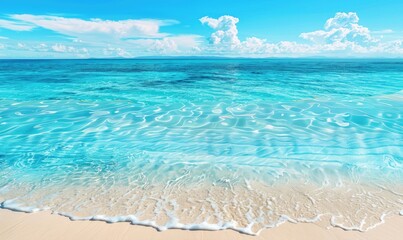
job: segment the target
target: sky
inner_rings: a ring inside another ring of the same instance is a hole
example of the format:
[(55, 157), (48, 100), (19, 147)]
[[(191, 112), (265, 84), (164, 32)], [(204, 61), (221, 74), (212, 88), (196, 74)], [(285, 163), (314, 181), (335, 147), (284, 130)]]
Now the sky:
[(1, 0), (0, 5), (0, 58), (103, 58), (120, 57), (127, 58), (147, 56), (212, 56), (235, 57), (374, 57), (403, 58), (403, 0), (397, 0), (302, 0), (217, 0), (213, 1), (181, 0), (114, 0), (74, 0), (66, 1), (44, 0)]

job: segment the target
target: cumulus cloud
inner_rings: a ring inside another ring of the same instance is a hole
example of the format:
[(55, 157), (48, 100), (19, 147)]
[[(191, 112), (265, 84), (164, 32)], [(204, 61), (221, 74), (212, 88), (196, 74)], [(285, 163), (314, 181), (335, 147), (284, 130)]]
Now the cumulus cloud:
[(357, 14), (353, 12), (346, 13), (344, 12), (338, 12), (334, 17), (327, 20), (324, 26), (324, 30), (319, 30), (311, 32), (301, 33), (300, 36), (301, 38), (312, 41), (312, 42), (321, 44), (326, 43), (355, 42), (367, 43), (370, 42), (375, 42), (378, 40), (371, 36), (369, 29), (365, 27), (358, 24), (359, 18)]
[(269, 44), (268, 45), (267, 40), (254, 37), (250, 37), (246, 39), (242, 44), (241, 50), (246, 50), (247, 52), (256, 53), (264, 53), (268, 51), (272, 52), (273, 51), (275, 47), (274, 44)]
[[(323, 29), (310, 32), (300, 33), (301, 38), (309, 41), (309, 43), (303, 43), (287, 41), (282, 41), (275, 43), (270, 43), (268, 40), (255, 37), (248, 37), (244, 40), (239, 40), (237, 25), (239, 19), (235, 17), (226, 15), (218, 18), (204, 17), (200, 19), (201, 23), (207, 25), (215, 31), (209, 37), (210, 47), (204, 50), (217, 54), (236, 55), (259, 57), (278, 56), (312, 56), (316, 55), (329, 56), (370, 56), (385, 53), (396, 55), (402, 54), (402, 48), (401, 41), (383, 42), (374, 36), (368, 28), (359, 24), (359, 18), (357, 14), (353, 12), (337, 12), (334, 17), (328, 19), (325, 23)], [(384, 33), (389, 33), (394, 32), (389, 29)]]
[(401, 41), (381, 41), (383, 36), (379, 38), (375, 37), (378, 34), (389, 34), (394, 32), (390, 29), (372, 32), (366, 27), (359, 25), (359, 18), (357, 13), (351, 12), (346, 13), (344, 12), (337, 12), (334, 17), (329, 19), (325, 22), (324, 29), (311, 32), (301, 33), (300, 37), (313, 43), (312, 47), (318, 52), (323, 53), (338, 53), (347, 56), (374, 56), (379, 55), (396, 56), (401, 55), (403, 51)]
[(231, 47), (234, 47), (240, 44), (240, 41), (238, 37), (238, 32), (236, 24), (239, 22), (239, 19), (232, 16), (226, 15), (220, 17), (217, 19), (211, 18), (207, 16), (203, 17), (199, 19), (202, 24), (207, 24), (208, 26), (216, 31), (211, 34), (210, 38), (210, 42), (215, 45), (227, 45)]
[[(34, 27), (39, 27), (53, 31), (61, 34), (78, 38), (95, 37), (106, 36), (118, 38), (141, 37), (162, 37), (167, 35), (159, 32), (161, 26), (171, 25), (177, 23), (175, 20), (164, 20), (146, 19), (134, 20), (132, 19), (116, 21), (109, 20), (95, 19), (86, 20), (77, 18), (70, 18), (42, 15), (20, 14), (14, 14), (9, 17), (19, 22), (11, 22), (13, 27), (15, 28), (19, 26), (22, 28), (30, 26), (30, 30)], [(26, 25), (17, 25), (20, 23)]]
[[(1, 51), (2, 55), (6, 52), (24, 57), (24, 53), (38, 53), (31, 56), (43, 56), (39, 54), (50, 54), (45, 56), (92, 57), (125, 57), (167, 55), (215, 55), (253, 57), (274, 57), (327, 56), (403, 56), (403, 44), (401, 38), (394, 36), (394, 31), (390, 29), (375, 31), (370, 31), (367, 27), (360, 25), (357, 13), (351, 12), (340, 12), (325, 21), (322, 29), (299, 34), (301, 41), (289, 41), (271, 42), (267, 39), (250, 36), (240, 40), (237, 24), (241, 21), (237, 17), (226, 15), (215, 18), (206, 16), (199, 19), (202, 25), (208, 26), (212, 31), (207, 38), (194, 34), (184, 35), (178, 35), (161, 32), (160, 27), (178, 23), (172, 20), (139, 19), (141, 20), (129, 19), (116, 21), (99, 19), (85, 19), (43, 15), (21, 14), (8, 15), (8, 19), (0, 19), (0, 27), (16, 31), (30, 31), (36, 28), (46, 29), (57, 33), (58, 40), (45, 39), (41, 43), (28, 39), (20, 42), (10, 39), (0, 37), (6, 49)], [(389, 34), (387, 42), (382, 34)]]
[(287, 51), (293, 55), (297, 55), (305, 51), (306, 47), (293, 42), (284, 41), (279, 43), (270, 43), (265, 39), (254, 37), (249, 37), (242, 41), (239, 39), (237, 25), (239, 19), (232, 16), (227, 15), (217, 18), (217, 19), (206, 16), (199, 19), (202, 24), (206, 24), (215, 31), (210, 36), (209, 41), (212, 46), (213, 47), (204, 49), (213, 53), (218, 53), (232, 55), (240, 55), (257, 57), (258, 56), (277, 56)]

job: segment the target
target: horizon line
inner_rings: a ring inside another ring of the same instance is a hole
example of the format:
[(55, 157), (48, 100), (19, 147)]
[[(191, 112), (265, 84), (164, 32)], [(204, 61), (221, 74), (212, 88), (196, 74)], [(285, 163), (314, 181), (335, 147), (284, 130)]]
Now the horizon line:
[(313, 59), (322, 60), (349, 60), (376, 60), (374, 59), (383, 60), (403, 60), (403, 57), (358, 57), (351, 56), (347, 57), (340, 57), (334, 56), (330, 57), (324, 56), (316, 56), (294, 57), (241, 57), (221, 56), (217, 56), (211, 55), (213, 56), (141, 56), (128, 58), (122, 57), (104, 57), (96, 58), (98, 57), (82, 58), (4, 58), (0, 57), (0, 60), (279, 60), (283, 59), (292, 60)]

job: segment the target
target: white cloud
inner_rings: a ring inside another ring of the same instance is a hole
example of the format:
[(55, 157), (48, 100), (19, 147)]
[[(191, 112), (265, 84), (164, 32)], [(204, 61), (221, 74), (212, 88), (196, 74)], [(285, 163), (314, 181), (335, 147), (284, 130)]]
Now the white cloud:
[[(386, 53), (390, 56), (394, 56), (402, 54), (402, 45), (401, 41), (383, 42), (379, 39), (373, 36), (368, 28), (363, 26), (359, 25), (359, 18), (357, 14), (353, 12), (337, 12), (335, 16), (327, 20), (324, 25), (324, 29), (311, 32), (301, 33), (300, 37), (311, 42), (309, 43), (302, 43), (286, 41), (281, 41), (277, 43), (271, 43), (264, 39), (253, 37), (248, 37), (243, 41), (239, 39), (237, 25), (240, 19), (228, 15), (217, 18), (204, 17), (200, 19), (202, 24), (206, 24), (214, 30), (209, 39), (210, 46), (205, 48), (204, 51), (215, 54), (242, 56), (262, 57), (277, 56), (288, 56), (292, 57), (321, 55), (322, 56), (370, 56), (381, 55)], [(390, 33), (394, 31), (388, 30), (383, 33)]]
[(301, 44), (296, 42), (286, 41), (282, 41), (277, 44), (276, 43), (277, 49), (277, 53), (282, 54), (292, 54), (292, 56), (296, 56), (310, 54), (314, 53), (316, 51), (312, 46), (305, 44)]
[(271, 43), (267, 42), (267, 40), (254, 37), (251, 37), (241, 42), (239, 49), (240, 52), (244, 55), (256, 57), (279, 56), (284, 56), (284, 54), (288, 54), (290, 56), (298, 56), (306, 54), (314, 51), (311, 46), (304, 44), (300, 44), (295, 42), (287, 41), (283, 41), (276, 43)]
[(333, 18), (328, 19), (325, 24), (325, 29), (342, 28), (350, 28), (348, 27), (352, 24), (357, 24), (359, 21), (358, 15), (356, 13), (352, 12), (347, 13), (343, 12), (338, 12), (334, 15), (336, 16)]
[(215, 30), (209, 38), (211, 46), (210, 48), (205, 48), (204, 50), (214, 54), (237, 55), (256, 57), (279, 56), (283, 53), (288, 53), (294, 55), (298, 55), (307, 51), (307, 47), (305, 46), (294, 42), (284, 41), (277, 43), (270, 43), (265, 39), (254, 37), (249, 37), (242, 41), (239, 39), (237, 25), (239, 19), (233, 16), (225, 15), (216, 19), (206, 16), (199, 19), (202, 24), (206, 24), (210, 27)]
[(68, 52), (69, 50), (69, 48), (64, 45), (60, 44), (56, 44), (52, 46), (51, 49), (56, 52)]
[[(50, 49), (55, 52), (62, 53), (74, 53), (80, 55), (84, 55), (88, 54), (88, 50), (85, 48), (78, 48), (71, 46), (69, 46), (58, 43), (51, 46)], [(47, 45), (45, 44), (41, 44), (36, 48), (39, 49), (46, 49)]]
[(338, 44), (341, 42), (359, 42), (361, 43), (374, 42), (378, 41), (372, 37), (368, 28), (362, 26), (358, 24), (359, 18), (357, 14), (353, 12), (346, 13), (342, 12), (338, 12), (334, 17), (327, 20), (324, 26), (324, 30), (319, 30), (311, 32), (301, 33), (300, 37), (304, 39), (309, 40), (315, 43), (324, 44), (336, 43)]
[(129, 52), (122, 48), (118, 47), (117, 48), (113, 47), (109, 47), (104, 49), (103, 50), (103, 55), (109, 57), (117, 57), (115, 56), (126, 58), (133, 57)]
[(175, 53), (179, 52), (177, 43), (172, 39), (170, 38), (164, 38), (160, 40), (151, 40), (151, 43), (148, 49), (148, 51), (157, 53), (162, 54)]
[(241, 50), (246, 50), (245, 54), (246, 53), (248, 52), (251, 53), (256, 53), (254, 54), (264, 53), (268, 51), (273, 51), (275, 47), (275, 45), (273, 44), (268, 44), (265, 39), (262, 39), (254, 37), (249, 37), (251, 38), (247, 38), (242, 44)]
[(143, 55), (166, 55), (170, 54), (175, 55), (188, 55), (200, 52), (201, 36), (197, 35), (179, 35), (177, 36), (166, 37), (159, 39), (143, 39), (129, 40), (127, 41), (133, 44), (133, 45), (143, 49), (147, 49), (143, 53)]
[(383, 43), (381, 43), (375, 46), (372, 46), (369, 50), (370, 52), (377, 53), (388, 53), (390, 57), (391, 56), (403, 56), (403, 41), (401, 40), (393, 40), (395, 41), (390, 41)]
[(0, 28), (16, 31), (31, 31), (31, 30), (36, 27), (32, 25), (27, 23), (15, 21), (6, 20), (2, 19), (0, 19)]
[[(35, 51), (46, 51), (58, 53), (93, 54), (99, 57), (129, 57), (147, 55), (172, 54), (178, 55), (183, 54), (190, 54), (196, 52), (199, 48), (201, 36), (195, 35), (172, 35), (160, 32), (160, 27), (179, 23), (174, 20), (141, 19), (139, 20), (130, 19), (117, 21), (97, 19), (86, 20), (77, 18), (70, 18), (42, 15), (20, 14), (8, 15), (12, 19), (16, 22), (27, 24), (34, 27), (43, 28), (68, 36), (62, 43), (48, 42), (48, 47), (41, 47), (37, 44), (33, 44), (32, 41), (23, 41), (17, 45), (18, 50)], [(87, 49), (86, 53), (83, 49)]]
[(312, 47), (317, 50), (316, 52), (329, 54), (334, 53), (346, 56), (376, 56), (374, 55), (382, 56), (397, 56), (403, 52), (401, 41), (381, 41), (383, 37), (382, 35), (378, 38), (373, 36), (377, 34), (389, 34), (394, 32), (390, 29), (372, 32), (366, 27), (359, 25), (359, 18), (357, 14), (353, 12), (346, 13), (342, 12), (338, 12), (334, 17), (327, 20), (324, 26), (324, 29), (300, 34), (301, 38), (311, 41), (313, 43)]
[[(162, 20), (144, 19), (138, 20), (130, 19), (117, 21), (97, 19), (86, 20), (77, 18), (70, 18), (42, 15), (20, 14), (9, 15), (7, 20), (0, 20), (0, 28), (5, 28), (17, 31), (29, 31), (35, 28), (44, 28), (66, 36), (56, 40), (47, 38), (45, 41), (39, 42), (29, 39), (18, 41), (1, 36), (3, 45), (2, 55), (6, 52), (10, 55), (23, 56), (68, 57), (124, 57), (170, 55), (214, 55), (252, 57), (281, 57), (322, 56), (403, 56), (403, 44), (401, 38), (390, 29), (378, 31), (371, 31), (366, 27), (360, 25), (358, 15), (353, 12), (344, 13), (340, 12), (325, 22), (323, 29), (310, 32), (301, 33), (300, 36), (306, 43), (291, 41), (270, 42), (269, 40), (252, 36), (243, 39), (239, 38), (237, 25), (240, 20), (236, 17), (227, 15), (216, 18), (206, 16), (199, 19), (202, 24), (207, 26), (213, 30), (208, 39), (208, 44), (201, 36), (192, 34), (184, 35), (177, 35), (160, 32), (161, 26), (170, 25), (178, 22), (171, 20)], [(388, 34), (388, 37), (383, 38), (383, 34)]]
[(235, 47), (241, 43), (238, 37), (238, 32), (236, 24), (239, 22), (239, 19), (232, 16), (226, 15), (220, 17), (217, 19), (211, 18), (207, 16), (203, 17), (199, 19), (202, 24), (206, 24), (210, 27), (216, 31), (211, 34), (210, 38), (210, 42), (215, 45), (221, 45), (226, 46)]
[(42, 15), (20, 14), (14, 14), (9, 17), (17, 21), (24, 23), (54, 31), (58, 33), (78, 38), (96, 37), (99, 39), (103, 36), (107, 36), (113, 38), (147, 37), (153, 38), (158, 37), (163, 37), (167, 35), (159, 32), (160, 26), (171, 25), (177, 23), (175, 20), (160, 20), (148, 19), (134, 20), (132, 19), (116, 21), (109, 20), (95, 19), (85, 20), (77, 18), (70, 18)]
[(60, 43), (50, 43), (52, 44), (41, 42), (29, 42), (23, 43), (19, 42), (16, 44), (7, 46), (6, 50), (10, 51), (14, 54), (10, 54), (6, 56), (10, 58), (21, 57), (39, 57), (44, 56), (57, 57), (80, 58), (89, 57), (90, 53), (88, 49), (84, 47), (79, 46), (67, 45)]

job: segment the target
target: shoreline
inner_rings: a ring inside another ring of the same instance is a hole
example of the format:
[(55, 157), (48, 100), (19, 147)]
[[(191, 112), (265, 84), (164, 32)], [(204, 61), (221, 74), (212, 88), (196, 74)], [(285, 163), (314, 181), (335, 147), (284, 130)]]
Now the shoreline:
[[(168, 190), (154, 187), (149, 189), (133, 189), (129, 190), (125, 187), (115, 187), (98, 195), (98, 188), (65, 188), (61, 191), (57, 189), (36, 189), (35, 194), (22, 194), (18, 191), (25, 189), (20, 185), (18, 189), (9, 189), (4, 196), (0, 195), (1, 208), (19, 212), (45, 212), (60, 215), (74, 221), (102, 221), (110, 223), (123, 222), (144, 226), (152, 227), (157, 230), (176, 229), (185, 230), (202, 229), (208, 231), (230, 230), (250, 235), (255, 235), (266, 229), (275, 228), (287, 221), (294, 224), (301, 223), (312, 223), (327, 228), (340, 228), (347, 231), (364, 231), (369, 230), (381, 224), (392, 216), (398, 215), (402, 208), (399, 197), (393, 192), (367, 185), (347, 185), (342, 188), (323, 188), (319, 190), (313, 186), (282, 185), (272, 186), (260, 185), (254, 182), (248, 182), (247, 186), (206, 186), (199, 188), (174, 188)], [(48, 197), (50, 193), (59, 193), (53, 197)], [(199, 201), (206, 198), (208, 201)]]
[(207, 231), (209, 230), (189, 230), (171, 229), (161, 232), (151, 227), (135, 225), (126, 222), (112, 223), (112, 224), (100, 221), (72, 221), (65, 217), (47, 211), (31, 213), (18, 212), (6, 209), (0, 209), (0, 239), (15, 240), (21, 240), (28, 239), (33, 240), (60, 239), (64, 240), (77, 239), (130, 239), (165, 240), (206, 239), (218, 239), (223, 240), (227, 239), (246, 240), (269, 239), (274, 240), (278, 239), (297, 240), (308, 239), (312, 240), (317, 239), (362, 239), (369, 240), (373, 239), (394, 240), (400, 239), (403, 233), (403, 216), (394, 216), (386, 217), (385, 222), (376, 227), (365, 232), (353, 231), (348, 231), (335, 227), (327, 227), (323, 222), (324, 220), (314, 223), (295, 223), (287, 222), (276, 227), (262, 230), (260, 234), (256, 236), (246, 235), (233, 230)]

